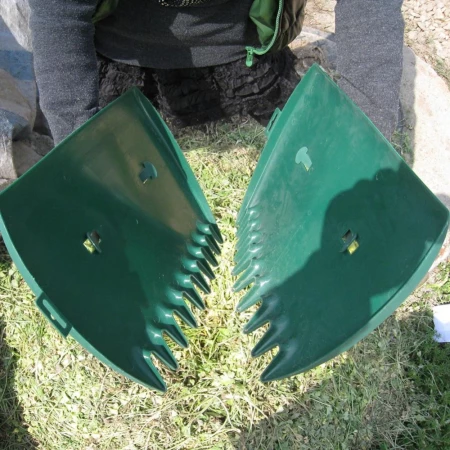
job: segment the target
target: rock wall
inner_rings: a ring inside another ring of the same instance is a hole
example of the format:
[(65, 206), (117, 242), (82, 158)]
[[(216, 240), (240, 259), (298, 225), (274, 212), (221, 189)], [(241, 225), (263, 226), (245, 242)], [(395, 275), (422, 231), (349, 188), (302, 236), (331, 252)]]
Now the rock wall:
[(29, 28), (29, 21), (30, 11), (28, 3), (28, 0), (0, 0), (0, 17), (1, 17), (19, 45), (23, 47), (26, 50), (31, 51), (32, 49), (31, 38)]
[(49, 151), (52, 147), (52, 140), (47, 136), (41, 136), (34, 131), (37, 111), (37, 91), (34, 73), (28, 24), (29, 12), (27, 0), (0, 0), (0, 190), (9, 184), (40, 159), (42, 155)]

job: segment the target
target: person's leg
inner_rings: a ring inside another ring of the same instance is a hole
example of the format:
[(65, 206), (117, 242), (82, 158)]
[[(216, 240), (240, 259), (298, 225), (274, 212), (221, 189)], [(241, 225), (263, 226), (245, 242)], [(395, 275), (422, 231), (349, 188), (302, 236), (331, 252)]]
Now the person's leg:
[(160, 110), (164, 117), (170, 120), (172, 127), (177, 128), (182, 128), (188, 126), (200, 125), (209, 122), (222, 119), (225, 115), (221, 107), (220, 95), (218, 87), (212, 76), (213, 68), (194, 68), (190, 69), (179, 69), (167, 70), (155, 69), (155, 79), (157, 83), (158, 91), (158, 102)]
[(295, 57), (288, 47), (279, 52), (262, 57), (253, 67), (248, 68), (243, 61), (238, 61), (228, 64), (215, 67), (213, 73), (213, 77), (220, 89), (221, 106), (226, 116), (238, 114), (243, 116), (249, 115), (265, 126), (266, 126), (276, 108), (282, 108), (301, 79), (295, 69)]
[(100, 84), (100, 108), (105, 106), (133, 86), (137, 86), (152, 102), (164, 117), (170, 121), (173, 128), (182, 128), (188, 126), (198, 125), (237, 115), (253, 117), (262, 124), (266, 126), (275, 108), (283, 106), (297, 85), (300, 78), (295, 69), (295, 57), (287, 47), (280, 52), (262, 57), (249, 69), (245, 64), (245, 59), (223, 65), (205, 68), (175, 69), (166, 70), (142, 68), (119, 63), (98, 54), (98, 64)]
[(180, 128), (187, 126), (198, 125), (227, 117), (239, 115), (243, 116), (250, 115), (262, 124), (266, 126), (274, 110), (284, 105), (300, 79), (295, 69), (295, 55), (287, 48), (277, 53), (264, 56), (251, 68), (247, 67), (244, 59), (223, 65), (205, 68), (166, 70), (154, 70), (155, 78), (158, 88), (158, 101), (160, 109), (163, 115), (170, 120), (173, 127)]
[(101, 109), (124, 93), (132, 87), (138, 87), (152, 102), (154, 106), (157, 106), (157, 88), (153, 76), (153, 70), (116, 62), (105, 57), (97, 53), (99, 80), (99, 105)]

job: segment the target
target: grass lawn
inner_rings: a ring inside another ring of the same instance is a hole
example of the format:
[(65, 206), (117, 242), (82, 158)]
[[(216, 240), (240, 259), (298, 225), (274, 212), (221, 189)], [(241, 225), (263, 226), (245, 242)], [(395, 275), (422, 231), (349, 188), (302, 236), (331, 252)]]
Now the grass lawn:
[(246, 337), (241, 331), (253, 311), (238, 315), (234, 310), (241, 296), (232, 293), (231, 263), (234, 251), (235, 218), (265, 139), (262, 128), (250, 121), (244, 123), (223, 123), (184, 133), (178, 139), (205, 191), (226, 239), (212, 294), (206, 298), (207, 308), (204, 312), (195, 311), (200, 327), (194, 330), (183, 328), (191, 343), (188, 349), (174, 349), (181, 368), (176, 374), (161, 367), (169, 391), (162, 395), (139, 386), (112, 371), (82, 349), (73, 339), (63, 340), (36, 309), (32, 295), (0, 243), (0, 449), (174, 449), (343, 449), (450, 449), (450, 347), (433, 342), (432, 305), (450, 302), (450, 265), (443, 267), (382, 325), (350, 351), (304, 374), (286, 380), (263, 385), (258, 378), (271, 356), (251, 359), (250, 352), (263, 330)]

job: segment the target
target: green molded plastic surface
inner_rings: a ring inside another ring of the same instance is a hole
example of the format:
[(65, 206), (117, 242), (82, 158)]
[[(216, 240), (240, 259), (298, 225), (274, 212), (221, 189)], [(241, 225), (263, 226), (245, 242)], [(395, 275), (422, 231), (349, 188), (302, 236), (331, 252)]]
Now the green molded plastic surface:
[(292, 95), (281, 114), (277, 112), (268, 129), (269, 138), (251, 181), (238, 217), (238, 238), (235, 274), (242, 274), (235, 286), (237, 291), (253, 284), (240, 303), (237, 310), (243, 311), (262, 300), (261, 305), (246, 327), (245, 332), (251, 332), (269, 322), (269, 328), (251, 353), (256, 357), (278, 346), (278, 352), (262, 375), (263, 382), (278, 379), (308, 370), (350, 348), (386, 319), (403, 302), (425, 275), (438, 253), (448, 228), (449, 212), (418, 178), (370, 121), (318, 66), (313, 66)]
[(171, 369), (177, 369), (177, 363), (165, 340), (165, 334), (182, 346), (187, 346), (187, 340), (174, 318), (174, 313), (192, 327), (196, 326), (195, 319), (184, 298), (200, 309), (204, 304), (194, 285), (208, 293), (210, 288), (202, 273), (211, 279), (213, 275), (210, 265), (217, 265), (215, 256), (220, 250), (221, 236), (204, 196), (173, 136), (150, 103), (137, 89), (133, 89), (103, 110), (59, 145), (47, 156), (0, 195), (0, 229), (11, 256), (37, 297), (37, 304), (46, 317), (64, 336), (71, 335), (102, 361), (124, 375), (146, 386), (164, 391), (166, 387), (151, 358), (155, 356)]

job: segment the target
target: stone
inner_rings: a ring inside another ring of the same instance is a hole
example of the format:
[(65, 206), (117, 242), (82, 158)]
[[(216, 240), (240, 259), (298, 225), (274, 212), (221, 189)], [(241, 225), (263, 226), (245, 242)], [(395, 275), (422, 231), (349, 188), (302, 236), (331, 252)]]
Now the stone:
[[(5, 189), (11, 184), (12, 184), (13, 180), (4, 179), (0, 178), (0, 192)], [(1, 238), (1, 234), (0, 236)]]
[(27, 100), (31, 108), (32, 113), (30, 119), (30, 126), (33, 127), (36, 113), (36, 105), (37, 91), (34, 73), (33, 64), (32, 53), (28, 50), (20, 45), (0, 15), (0, 70), (7, 72), (10, 76), (14, 78), (16, 87)]
[(446, 84), (432, 68), (431, 66), (415, 55), (411, 49), (404, 47), (403, 77), (401, 91), (401, 102), (406, 122), (411, 128), (410, 137), (413, 153), (412, 168), (432, 191), (433, 191), (450, 210), (450, 128), (447, 121), (450, 116), (450, 92)]
[(42, 157), (36, 150), (35, 143), (31, 137), (30, 138), (13, 143), (13, 157), (14, 167), (18, 177), (24, 173), (41, 159)]
[(13, 157), (13, 149), (14, 137), (19, 134), (20, 135), (21, 131), (26, 127), (27, 123), (22, 121), (20, 117), (6, 111), (0, 109), (0, 178), (11, 179), (16, 178), (17, 174), (14, 166)]
[[(13, 2), (1, 0), (0, 10), (2, 14), (0, 18), (0, 184), (2, 188), (23, 173), (40, 159), (52, 146), (51, 139), (45, 136), (41, 138), (36, 133), (32, 132), (35, 122), (37, 110), (37, 93), (31, 52), (19, 43), (3, 19), (12, 20), (11, 10), (16, 12), (17, 23), (11, 25), (11, 29), (18, 29), (27, 26), (26, 3), (19, 0)], [(21, 41), (28, 45), (23, 34)]]
[[(420, 58), (419, 59), (410, 48), (404, 47), (403, 76), (401, 90), (401, 102), (407, 126), (408, 125), (412, 151), (410, 164), (415, 172), (434, 194), (450, 209), (450, 129), (449, 125), (450, 109), (450, 91), (443, 79), (436, 73), (432, 67)], [(450, 260), (450, 232), (439, 255), (434, 264), (433, 268), (442, 262)]]
[(0, 0), (0, 16), (11, 32), (17, 42), (26, 50), (31, 51), (32, 49), (32, 44), (29, 26), (30, 9), (29, 7), (28, 0)]
[(28, 124), (32, 124), (34, 121), (35, 109), (28, 99), (24, 95), (15, 79), (6, 71), (0, 68), (0, 109), (2, 109), (11, 112), (25, 120)]
[(54, 146), (53, 140), (50, 136), (46, 135), (33, 131), (28, 137), (25, 141), (33, 150), (36, 154), (42, 157), (44, 156), (52, 150)]
[[(0, 176), (0, 190), (15, 179), (24, 173), (34, 165), (53, 148), (53, 141), (49, 136), (41, 135), (33, 131), (25, 138), (18, 140), (3, 139), (0, 143), (0, 169), (2, 169)], [(1, 158), (5, 158), (4, 162)]]
[(303, 76), (314, 63), (320, 64), (332, 76), (336, 69), (336, 58), (337, 54), (336, 45), (333, 39), (333, 34), (317, 30), (313, 28), (304, 27), (301, 34), (290, 44), (290, 48), (297, 57), (296, 69), (300, 76)]
[(418, 36), (418, 31), (416, 30), (412, 30), (408, 32), (407, 37), (412, 40), (416, 40)]

